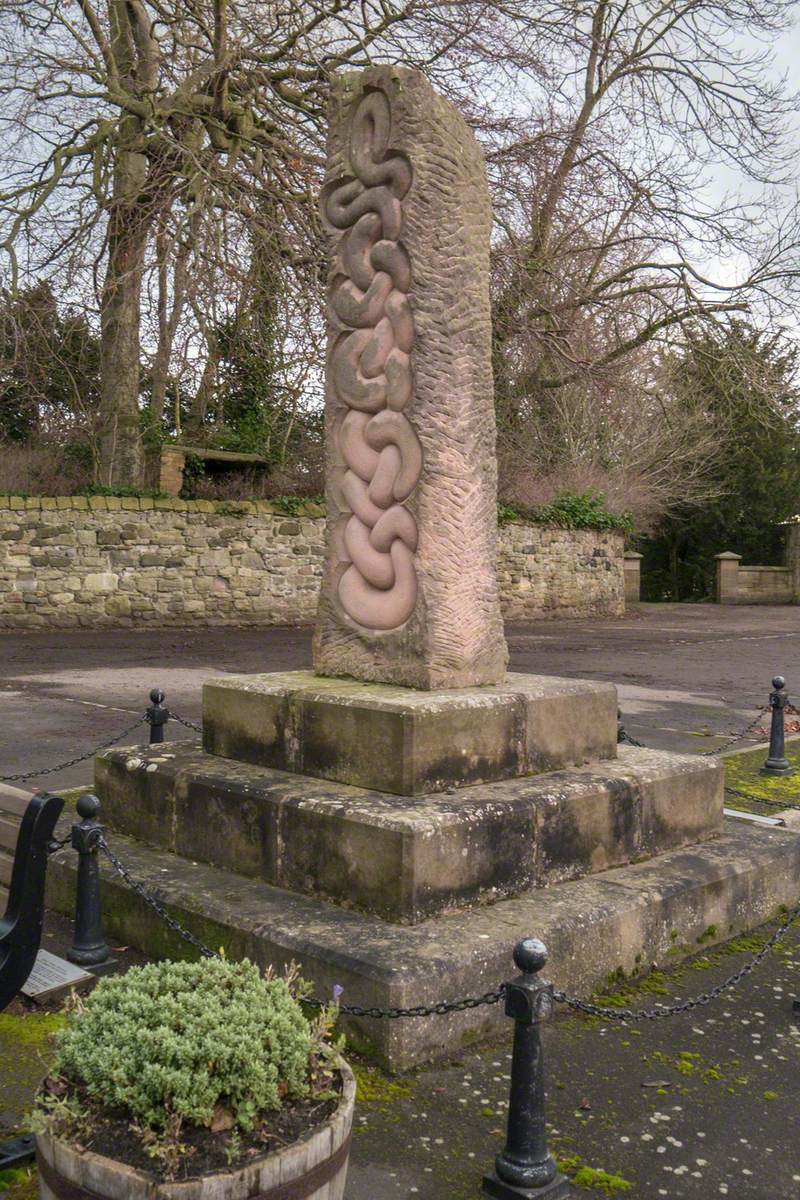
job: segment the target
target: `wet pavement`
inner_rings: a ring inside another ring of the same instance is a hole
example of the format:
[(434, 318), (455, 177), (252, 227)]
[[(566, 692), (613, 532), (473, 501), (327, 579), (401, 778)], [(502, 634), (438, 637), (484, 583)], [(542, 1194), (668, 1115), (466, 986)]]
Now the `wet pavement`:
[[(800, 692), (800, 611), (795, 607), (722, 607), (714, 605), (643, 605), (622, 619), (558, 620), (511, 624), (507, 630), (512, 670), (613, 681), (618, 687), (627, 731), (655, 748), (693, 751), (720, 746), (726, 735), (743, 730), (765, 702), (772, 675), (781, 671)], [(77, 756), (122, 733), (143, 713), (151, 687), (162, 686), (174, 710), (195, 723), (200, 719), (202, 682), (212, 675), (302, 669), (310, 664), (311, 631), (307, 628), (248, 629), (55, 631), (47, 634), (0, 630), (0, 693), (4, 700), (3, 736), (0, 742), (0, 776), (56, 764)], [(64, 771), (32, 778), (29, 786), (75, 787), (91, 778), (89, 759)], [(167, 733), (170, 739), (197, 736), (172, 722)]]
[[(709, 1004), (660, 1021), (624, 1022), (568, 1014), (561, 1005), (544, 1028), (550, 1148), (572, 1180), (574, 1196), (626, 1195), (633, 1200), (705, 1200), (726, 1196), (748, 1200), (797, 1200), (800, 1195), (800, 1143), (797, 1113), (800, 1102), (800, 1025), (792, 1010), (792, 999), (800, 994), (800, 927), (796, 926), (750, 977)], [(505, 1140), (512, 1026), (509, 1020), (507, 1039), (463, 1053), (457, 1060), (393, 1078), (352, 1058), (359, 1086), (351, 1161), (345, 1200), (479, 1200), (481, 1178)], [(667, 973), (654, 973), (639, 981), (615, 981), (609, 994), (614, 1004), (646, 1009), (671, 1004), (699, 994), (731, 975), (760, 949), (773, 926), (696, 956)], [(25, 1124), (23, 1114), (46, 1067), (48, 1037), (57, 1024), (51, 1015), (20, 1017), (18, 1007), (0, 1018), (0, 1137)], [(70, 923), (48, 913), (45, 946), (62, 954), (70, 940)], [(115, 948), (124, 966), (142, 959), (125, 948)]]
[[(705, 1200), (725, 1196), (755, 1200), (796, 1200), (800, 1195), (800, 1026), (792, 1011), (792, 997), (800, 994), (800, 929), (793, 929), (783, 950), (772, 951), (753, 975), (709, 1005), (663, 1020), (621, 1024), (598, 1018), (559, 1015), (544, 1028), (551, 1149), (572, 1180), (575, 1195), (623, 1195), (640, 1200)], [(359, 1104), (346, 1200), (478, 1200), (481, 1177), (504, 1142), (510, 1065), (511, 1021), (508, 1042), (463, 1055), (456, 1063), (392, 1081), (371, 1070), (359, 1070), (362, 1098)], [(682, 965), (673, 976), (652, 974), (641, 992), (619, 990), (614, 1001), (647, 1008), (700, 994), (739, 968), (763, 942), (757, 933)]]

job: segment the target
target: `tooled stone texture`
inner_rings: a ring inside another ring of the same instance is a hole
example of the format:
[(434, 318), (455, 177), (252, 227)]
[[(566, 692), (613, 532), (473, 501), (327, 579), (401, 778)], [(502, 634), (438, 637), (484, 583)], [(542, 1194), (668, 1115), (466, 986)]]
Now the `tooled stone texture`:
[[(311, 515), (288, 516), (274, 512), (268, 503), (223, 503), (92, 497), (0, 497), (0, 628), (25, 628), (169, 625), (173, 626), (307, 624), (314, 620), (323, 562), (324, 519)], [(562, 615), (618, 615), (624, 611), (622, 534), (579, 531), (511, 524), (499, 530), (498, 569), (503, 610), (506, 618), (523, 619)]]
[[(350, 333), (340, 305), (333, 306), (326, 414), (329, 460), (327, 557), (314, 646), (316, 672), (426, 688), (464, 686), (501, 681), (507, 661), (496, 575), (496, 469), (489, 294), (489, 240), (491, 217), (482, 152), (459, 113), (417, 72), (383, 67), (341, 77), (333, 92), (327, 187), (323, 195), (323, 212), (332, 195), (358, 200), (363, 171), (353, 168), (351, 126), (370, 92), (382, 94), (390, 111), (390, 129), (382, 136), (386, 155), (409, 163), (412, 181), (400, 199), (400, 221), (392, 230), (410, 260), (410, 305), (414, 337), (405, 343), (412, 362), (413, 392), (400, 405), (423, 450), (418, 483), (402, 503), (416, 525), (415, 602), (409, 617), (397, 628), (371, 628), (353, 619), (343, 601), (339, 586), (353, 560), (344, 534), (354, 510), (343, 486), (349, 464), (342, 448), (341, 429), (353, 406), (353, 386), (343, 386), (336, 350)], [(332, 288), (334, 296), (342, 287), (342, 224), (335, 225), (328, 216), (332, 234)], [(358, 388), (381, 371), (362, 353)], [(384, 345), (373, 350), (381, 362), (388, 352)], [(340, 191), (351, 180), (351, 191)]]

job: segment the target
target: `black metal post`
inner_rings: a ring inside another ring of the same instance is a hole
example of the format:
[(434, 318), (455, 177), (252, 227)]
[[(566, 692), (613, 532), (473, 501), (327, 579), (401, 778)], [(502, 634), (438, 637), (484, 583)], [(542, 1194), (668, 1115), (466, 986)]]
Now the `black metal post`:
[(505, 1012), (515, 1023), (506, 1145), (495, 1159), (495, 1170), (483, 1178), (483, 1194), (501, 1200), (529, 1200), (533, 1197), (546, 1197), (550, 1200), (565, 1200), (570, 1194), (569, 1182), (560, 1174), (547, 1146), (543, 1057), (539, 1024), (552, 1008), (551, 985), (537, 976), (547, 960), (547, 950), (539, 939), (527, 938), (516, 944), (513, 954), (514, 962), (523, 974), (506, 984)]
[(72, 962), (83, 967), (90, 968), (109, 962), (110, 955), (102, 927), (98, 854), (98, 842), (105, 827), (96, 820), (101, 804), (95, 795), (87, 794), (79, 798), (76, 811), (81, 820), (73, 824), (71, 832), (71, 844), (79, 855), (76, 892), (75, 922), (73, 944), (67, 952), (67, 958)]
[(762, 774), (786, 776), (792, 773), (792, 769), (785, 755), (785, 729), (784, 724), (785, 708), (788, 703), (788, 697), (785, 692), (785, 679), (781, 676), (775, 676), (772, 681), (773, 690), (769, 697), (769, 704), (772, 711), (771, 716), (771, 723), (769, 755), (761, 769)]
[(150, 735), (149, 740), (150, 744), (162, 743), (164, 739), (164, 729), (169, 717), (168, 709), (164, 705), (165, 693), (160, 688), (153, 688), (150, 692), (149, 696), (151, 703), (146, 710), (146, 717), (150, 727)]

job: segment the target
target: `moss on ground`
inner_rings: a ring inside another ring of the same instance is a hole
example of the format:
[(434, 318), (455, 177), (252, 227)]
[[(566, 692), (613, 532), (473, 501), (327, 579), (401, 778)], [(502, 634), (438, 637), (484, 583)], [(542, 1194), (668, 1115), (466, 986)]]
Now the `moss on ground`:
[(30, 1168), (18, 1168), (11, 1170), (0, 1171), (0, 1193), (4, 1200), (37, 1200), (39, 1195), (38, 1178), (35, 1167), (31, 1166)]
[(357, 1086), (356, 1103), (367, 1105), (380, 1111), (384, 1111), (397, 1101), (411, 1097), (413, 1089), (411, 1080), (406, 1077), (402, 1078), (391, 1077), (383, 1073), (379, 1068), (354, 1061), (350, 1057), (348, 1060), (355, 1076)]
[(557, 1159), (557, 1165), (560, 1172), (569, 1178), (574, 1185), (594, 1190), (598, 1190), (607, 1195), (612, 1195), (631, 1190), (633, 1184), (618, 1174), (584, 1164), (578, 1154)]
[(769, 815), (779, 811), (780, 803), (800, 805), (800, 737), (790, 737), (786, 742), (786, 757), (796, 773), (786, 776), (769, 776), (760, 774), (766, 755), (763, 747), (742, 752), (737, 752), (723, 756), (726, 786), (749, 794), (764, 801), (762, 804), (728, 793), (726, 797), (726, 807)]

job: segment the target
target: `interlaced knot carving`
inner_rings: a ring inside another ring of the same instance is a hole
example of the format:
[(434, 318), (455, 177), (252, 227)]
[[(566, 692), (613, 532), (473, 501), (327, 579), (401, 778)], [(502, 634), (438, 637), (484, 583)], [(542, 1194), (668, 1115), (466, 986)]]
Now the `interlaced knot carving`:
[(323, 193), (323, 215), (332, 228), (343, 231), (336, 249), (329, 305), (336, 336), (331, 353), (330, 384), (341, 410), (334, 433), (344, 469), (341, 481), (342, 507), (349, 510), (336, 543), (340, 564), (338, 598), (346, 614), (359, 625), (376, 631), (396, 629), (408, 620), (417, 602), (417, 580), (414, 559), (417, 543), (417, 522), (404, 504), (418, 483), (423, 465), (420, 440), (404, 412), (413, 392), (412, 354), (416, 332), (408, 296), (411, 285), (411, 263), (400, 237), (403, 222), (402, 203), (412, 184), (412, 167), (403, 153), (390, 149), (391, 105), (383, 90), (367, 91), (358, 104), (351, 125), (349, 161), (353, 174), (332, 182)]

